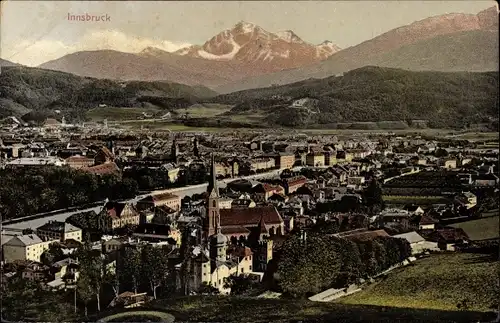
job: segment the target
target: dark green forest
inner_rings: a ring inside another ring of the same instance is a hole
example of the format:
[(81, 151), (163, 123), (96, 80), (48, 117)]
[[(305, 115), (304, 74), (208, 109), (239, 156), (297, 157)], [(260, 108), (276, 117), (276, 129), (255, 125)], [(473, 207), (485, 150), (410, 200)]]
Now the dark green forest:
[(146, 102), (153, 104), (159, 103), (159, 108), (170, 108), (170, 100), (174, 103), (173, 108), (180, 104), (178, 99), (183, 99), (187, 102), (195, 102), (203, 98), (217, 95), (214, 91), (202, 86), (191, 87), (183, 84), (168, 82), (148, 82), (138, 81), (124, 82), (86, 77), (82, 77), (67, 73), (36, 68), (22, 67), (3, 67), (0, 76), (0, 118), (12, 115), (21, 116), (31, 110), (51, 116), (56, 109), (61, 110), (69, 120), (85, 120), (85, 112), (101, 104), (120, 107), (140, 107)]
[(279, 285), (283, 292), (295, 297), (315, 294), (329, 288), (340, 288), (355, 282), (361, 278), (365, 279), (373, 276), (399, 263), (411, 256), (411, 248), (407, 240), (388, 237), (381, 237), (363, 242), (354, 242), (346, 239), (329, 237), (319, 234), (310, 233), (306, 236), (296, 234), (285, 241), (283, 248), (279, 256), (277, 272), (279, 276)]
[(66, 208), (104, 200), (106, 197), (110, 199), (119, 199), (133, 197), (138, 193), (138, 185), (136, 181), (128, 178), (121, 180), (116, 175), (105, 175), (101, 177), (82, 171), (64, 167), (47, 167), (40, 169), (32, 168), (4, 169), (0, 170), (0, 212), (3, 220), (17, 218), (34, 214)]
[[(239, 114), (252, 111), (258, 111), (269, 116), (268, 120), (276, 124), (287, 126), (306, 126), (310, 125), (351, 122), (405, 121), (418, 120), (428, 120), (428, 126), (435, 128), (461, 128), (473, 123), (494, 123), (498, 128), (498, 72), (475, 73), (459, 72), (450, 73), (440, 72), (412, 72), (398, 69), (374, 67), (370, 66), (350, 71), (341, 76), (322, 79), (313, 79), (286, 85), (244, 91), (218, 96), (212, 100), (221, 103), (236, 105), (229, 114)], [(289, 105), (295, 100), (302, 98), (312, 98), (312, 102), (301, 108), (293, 108)]]

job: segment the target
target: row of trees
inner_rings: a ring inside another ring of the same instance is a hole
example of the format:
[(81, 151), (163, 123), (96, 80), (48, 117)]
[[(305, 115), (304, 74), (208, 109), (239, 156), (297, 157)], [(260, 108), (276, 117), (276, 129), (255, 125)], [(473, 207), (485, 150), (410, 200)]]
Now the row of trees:
[(93, 249), (86, 243), (78, 250), (77, 255), (79, 263), (79, 274), (76, 285), (76, 292), (84, 305), (85, 311), (85, 316), (87, 316), (87, 306), (94, 298), (97, 303), (97, 310), (101, 311), (101, 296), (105, 288), (112, 288), (115, 298), (120, 294), (121, 290), (131, 288), (136, 294), (147, 286), (156, 300), (157, 294), (157, 289), (161, 286), (167, 286), (170, 271), (168, 267), (168, 250), (162, 247), (157, 247), (150, 245), (145, 245), (140, 248), (128, 248), (124, 249), (122, 254), (117, 261), (116, 266), (110, 266), (104, 255), (98, 250)]
[(63, 291), (54, 292), (43, 288), (40, 284), (18, 276), (7, 280), (2, 280), (1, 297), (2, 301), (1, 312), (1, 319), (13, 322), (24, 322), (28, 321), (37, 322), (65, 322), (76, 321), (76, 316), (70, 305), (71, 294)]
[(282, 253), (279, 258), (278, 269), (279, 284), (283, 292), (295, 297), (317, 293), (325, 289), (333, 287), (343, 287), (360, 279), (371, 277), (394, 265), (400, 263), (411, 255), (411, 249), (409, 244), (406, 240), (388, 237), (379, 237), (373, 240), (361, 242), (356, 242), (344, 239), (327, 237), (311, 233), (306, 237), (300, 234), (293, 235), (284, 243)]
[(117, 267), (117, 272), (121, 273), (117, 280), (120, 286), (131, 287), (136, 294), (142, 288), (147, 287), (152, 292), (155, 300), (157, 296), (157, 290), (160, 286), (167, 288), (171, 282), (169, 279), (170, 275), (170, 270), (168, 264), (168, 256), (169, 252), (166, 247), (156, 247), (148, 244), (137, 248), (128, 248), (124, 249)]
[(105, 175), (100, 177), (90, 173), (66, 167), (45, 166), (41, 168), (32, 168), (28, 167), (12, 169), (8, 168), (0, 170), (0, 212), (5, 220), (34, 214), (86, 204), (102, 200), (107, 197), (111, 199), (119, 199), (132, 197), (138, 194), (138, 185), (134, 180), (128, 179), (120, 180), (116, 175)]

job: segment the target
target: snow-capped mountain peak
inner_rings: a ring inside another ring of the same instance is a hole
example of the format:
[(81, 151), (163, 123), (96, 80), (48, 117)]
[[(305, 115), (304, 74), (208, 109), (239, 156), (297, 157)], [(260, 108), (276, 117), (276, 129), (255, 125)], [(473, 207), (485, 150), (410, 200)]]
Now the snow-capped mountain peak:
[(325, 59), (338, 50), (334, 44), (322, 44), (317, 46), (304, 41), (291, 30), (287, 30), (274, 33), (267, 31), (256, 24), (243, 21), (239, 21), (230, 29), (226, 29), (213, 37), (201, 46), (195, 45), (178, 50), (175, 54), (213, 60), (220, 60), (225, 61), (234, 60), (254, 64), (259, 62), (268, 66), (270, 70), (281, 70), (287, 68), (293, 68)]
[(234, 27), (233, 30), (238, 31), (245, 34), (254, 32), (256, 29), (261, 28), (256, 25), (255, 24), (243, 21), (239, 21)]
[(140, 54), (144, 54), (155, 55), (165, 53), (165, 51), (155, 47), (150, 46), (145, 48), (140, 52)]
[(281, 39), (289, 43), (303, 43), (305, 42), (292, 31), (291, 30), (287, 30), (285, 31), (280, 31), (275, 33), (276, 36)]

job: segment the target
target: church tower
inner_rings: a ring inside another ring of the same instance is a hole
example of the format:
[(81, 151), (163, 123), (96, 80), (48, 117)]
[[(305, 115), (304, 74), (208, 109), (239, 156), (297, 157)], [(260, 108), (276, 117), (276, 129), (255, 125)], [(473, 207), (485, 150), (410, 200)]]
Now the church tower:
[(213, 263), (213, 268), (218, 268), (218, 263), (227, 261), (227, 246), (228, 240), (226, 236), (222, 234), (221, 230), (220, 219), (220, 212), (215, 219), (215, 229), (216, 233), (210, 237), (210, 257)]
[(220, 229), (220, 221), (218, 224), (217, 222), (220, 218), (219, 197), (219, 193), (216, 176), (216, 172), (214, 156), (212, 153), (211, 160), (211, 167), (210, 178), (209, 183), (207, 189), (208, 196), (207, 203), (207, 215), (205, 219), (205, 232), (207, 238), (213, 236), (216, 232), (216, 226), (218, 225)]
[(197, 137), (196, 137), (195, 136), (193, 143), (193, 153), (195, 157), (199, 157), (198, 139)]
[(173, 142), (171, 149), (171, 160), (176, 163), (179, 155), (179, 147), (177, 143), (177, 138), (174, 137)]

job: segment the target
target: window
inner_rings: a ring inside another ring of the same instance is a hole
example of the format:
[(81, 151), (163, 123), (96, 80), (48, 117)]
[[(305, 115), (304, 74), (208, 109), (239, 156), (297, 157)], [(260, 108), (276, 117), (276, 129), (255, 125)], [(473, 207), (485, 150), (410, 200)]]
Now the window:
[(216, 206), (216, 200), (213, 200), (213, 204), (212, 204), (215, 209)]
[(244, 268), (241, 268), (241, 273), (244, 273)]

